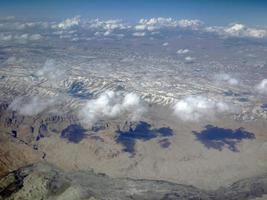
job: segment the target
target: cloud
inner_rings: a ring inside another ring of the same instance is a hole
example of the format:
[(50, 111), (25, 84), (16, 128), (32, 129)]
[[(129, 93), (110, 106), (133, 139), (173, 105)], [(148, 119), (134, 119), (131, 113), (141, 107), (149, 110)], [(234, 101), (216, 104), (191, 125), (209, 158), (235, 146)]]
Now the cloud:
[(94, 19), (96, 20), (90, 20), (89, 22), (85, 22), (82, 27), (86, 29), (94, 30), (98, 30), (95, 32), (95, 36), (117, 36), (121, 37), (125, 36), (120, 32), (119, 34), (119, 30), (120, 31), (132, 28), (128, 24), (124, 23), (120, 20), (109, 20), (103, 21), (105, 20)]
[(29, 31), (29, 33), (33, 33), (31, 31), (41, 30), (50, 28), (52, 24), (51, 22), (40, 22), (42, 21), (36, 22), (37, 21), (31, 22), (25, 22), (25, 20), (21, 21), (19, 20), (21, 19), (16, 19), (16, 22), (15, 20), (9, 21), (5, 21), (0, 24), (1, 30), (1, 31), (5, 31), (10, 32), (8, 31), (13, 31), (17, 33), (19, 32), (17, 31)]
[(161, 28), (170, 26), (174, 26), (172, 24), (172, 19), (170, 18), (164, 18), (158, 17), (160, 18), (143, 19), (140, 19), (138, 24), (135, 27), (136, 30), (145, 31), (145, 30), (150, 31), (154, 31)]
[(11, 41), (20, 42), (24, 43), (30, 41), (37, 41), (43, 38), (42, 37), (40, 34), (34, 34), (30, 35), (26, 33), (22, 33), (24, 34), (14, 34), (16, 35), (8, 34), (0, 34), (0, 42), (1, 40), (4, 41)]
[(2, 20), (6, 21), (15, 20), (16, 19), (15, 16), (3, 16), (5, 17), (0, 17), (1, 22)]
[(38, 77), (48, 79), (50, 84), (57, 84), (57, 82), (63, 80), (65, 77), (66, 76), (66, 72), (64, 68), (58, 63), (56, 63), (56, 61), (52, 59), (47, 59), (43, 66), (43, 67), (36, 72), (36, 76), (40, 76)]
[(163, 46), (168, 46), (169, 44), (170, 43), (166, 42), (161, 45)]
[(239, 81), (228, 74), (222, 73), (223, 74), (219, 74), (215, 75), (215, 80), (221, 83), (226, 83), (230, 85), (238, 85), (239, 83)]
[(193, 63), (195, 60), (195, 58), (190, 56), (186, 56), (188, 57), (185, 57), (185, 62), (188, 63)]
[(147, 29), (147, 26), (144, 24), (139, 24), (134, 27), (135, 29), (135, 30), (139, 31), (143, 31)]
[(139, 22), (138, 24), (134, 26), (135, 30), (142, 31), (146, 31), (144, 30), (150, 31), (154, 31), (163, 28), (176, 28), (189, 29), (196, 30), (200, 28), (203, 24), (204, 23), (199, 20), (189, 20), (187, 19), (175, 20), (171, 18), (167, 18), (159, 17), (158, 18), (144, 19), (139, 20)]
[(87, 23), (90, 25), (85, 24), (84, 27), (88, 27), (94, 29), (100, 29), (112, 31), (113, 30), (120, 30), (129, 28), (129, 26), (121, 22), (123, 21), (119, 20), (109, 20), (103, 21), (105, 20), (94, 19), (96, 20), (92, 20)]
[(65, 20), (57, 25), (57, 28), (62, 29), (68, 29), (79, 25), (80, 23), (80, 16), (76, 16), (72, 18), (69, 18)]
[(102, 93), (98, 98), (91, 100), (88, 101), (85, 106), (81, 109), (80, 114), (80, 115), (84, 122), (91, 125), (97, 121), (97, 120), (107, 118), (115, 118), (121, 115), (124, 115), (132, 120), (137, 120), (143, 113), (145, 109), (141, 102), (140, 97), (134, 93), (130, 93), (124, 94), (120, 92), (109, 91), (105, 91), (107, 92)]
[(2, 34), (4, 33), (0, 34), (0, 41), (11, 41), (13, 37), (11, 34)]
[(256, 84), (256, 89), (259, 93), (264, 94), (266, 94), (267, 96), (267, 79), (263, 79), (257, 86)]
[(142, 37), (146, 36), (146, 32), (134, 32), (132, 35), (136, 37)]
[(14, 56), (10, 56), (12, 57), (8, 57), (4, 62), (4, 64), (8, 65), (12, 65), (21, 64), (24, 62), (25, 62), (23, 58), (17, 58)]
[(55, 98), (47, 98), (36, 96), (32, 97), (19, 97), (15, 98), (9, 106), (8, 108), (11, 110), (16, 111), (20, 114), (23, 115), (29, 116), (36, 115), (42, 112), (48, 108), (49, 107), (55, 104), (56, 100)]
[(195, 19), (196, 20), (181, 19), (183, 20), (179, 20), (178, 19), (177, 24), (180, 28), (184, 28), (189, 29), (187, 28), (194, 30), (198, 30), (204, 23), (202, 21)]
[(215, 114), (223, 112), (229, 111), (229, 105), (221, 101), (212, 100), (212, 99), (206, 97), (200, 96), (189, 96), (182, 99), (175, 104), (173, 108), (174, 112), (175, 115), (180, 119), (184, 121), (197, 121), (202, 118), (207, 118), (209, 119), (215, 116)]
[(245, 26), (246, 25), (235, 23), (237, 24), (230, 24), (229, 26), (225, 27), (216, 26), (214, 27), (208, 27), (207, 26), (206, 31), (210, 32), (214, 32), (220, 35), (227, 37), (239, 37), (258, 38), (263, 38), (267, 36), (267, 30), (265, 29), (260, 29), (252, 28)]
[(179, 49), (178, 51), (177, 49), (177, 54), (186, 54), (190, 52), (190, 50), (188, 49)]
[(27, 40), (29, 35), (27, 34), (23, 34), (21, 35), (17, 35), (16, 34), (15, 39), (22, 40)]
[(39, 34), (34, 34), (29, 36), (29, 40), (36, 41), (42, 39), (42, 36)]

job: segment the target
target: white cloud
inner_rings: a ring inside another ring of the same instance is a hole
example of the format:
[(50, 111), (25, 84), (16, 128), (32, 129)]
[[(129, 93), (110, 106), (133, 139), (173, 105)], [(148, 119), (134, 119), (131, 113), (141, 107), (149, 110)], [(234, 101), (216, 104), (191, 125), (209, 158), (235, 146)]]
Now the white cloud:
[(16, 35), (8, 34), (0, 34), (0, 42), (1, 40), (4, 41), (13, 41), (11, 40), (18, 42), (22, 42), (24, 43), (30, 41), (37, 41), (43, 38), (42, 37), (40, 34), (34, 34), (30, 35), (26, 33), (22, 34), (14, 34)]
[(195, 30), (199, 29), (203, 24), (203, 22), (199, 20), (195, 19), (196, 20), (181, 19), (183, 20), (178, 20), (177, 23), (179, 27), (183, 28), (187, 28)]
[(55, 105), (55, 98), (47, 98), (36, 96), (32, 97), (18, 97), (15, 99), (13, 101), (9, 106), (9, 110), (10, 109), (14, 111), (17, 111), (19, 114), (29, 116), (36, 115), (47, 109), (48, 107), (53, 105), (54, 103)]
[(267, 79), (263, 79), (257, 86), (256, 84), (256, 89), (259, 93), (264, 94), (266, 94), (267, 96)]
[(142, 31), (146, 31), (144, 30), (150, 31), (154, 31), (163, 28), (179, 28), (196, 30), (200, 28), (203, 24), (204, 23), (199, 20), (189, 20), (187, 19), (175, 20), (171, 18), (167, 18), (160, 17), (156, 18), (146, 19), (141, 19), (137, 25), (134, 26), (135, 30)]
[(57, 25), (58, 28), (63, 29), (67, 29), (71, 28), (75, 26), (78, 26), (80, 23), (80, 16), (75, 16), (75, 17), (67, 19)]
[(132, 120), (136, 120), (141, 116), (144, 111), (144, 107), (142, 104), (139, 96), (133, 93), (122, 94), (121, 92), (107, 91), (103, 93), (97, 98), (92, 100), (87, 101), (86, 106), (81, 109), (80, 114), (81, 117), (85, 123), (91, 125), (97, 121), (97, 120), (107, 118), (113, 118), (117, 117), (121, 115), (124, 115)]
[(120, 20), (106, 20), (94, 19), (96, 20), (85, 21), (83, 22), (81, 27), (85, 29), (86, 30), (93, 31), (95, 32), (94, 35), (99, 37), (101, 36), (106, 37), (111, 36), (120, 37), (124, 37), (124, 33), (121, 31), (130, 29), (131, 26), (127, 25), (129, 24), (124, 23)]
[(230, 85), (238, 85), (239, 83), (239, 81), (228, 74), (223, 73), (215, 75), (215, 80), (221, 83), (226, 83)]
[(57, 82), (63, 80), (65, 78), (66, 74), (66, 73), (65, 69), (54, 60), (53, 59), (49, 59), (44, 63), (43, 67), (36, 72), (36, 75), (42, 78), (48, 79), (51, 84), (57, 84)]
[(13, 37), (11, 34), (2, 34), (4, 33), (0, 34), (0, 41), (11, 41)]
[(90, 28), (97, 29), (110, 30), (108, 31), (116, 30), (116, 29), (120, 30), (128, 28), (129, 27), (125, 24), (121, 22), (123, 21), (119, 20), (109, 20), (103, 21), (105, 20), (94, 19), (96, 20), (92, 20), (88, 22), (89, 24), (90, 25), (85, 24), (84, 27), (90, 26), (88, 27)]
[(36, 41), (42, 39), (42, 36), (39, 34), (34, 34), (29, 36), (29, 40)]
[(104, 26), (106, 30), (110, 30), (121, 29), (125, 29), (126, 27), (122, 24), (120, 20), (108, 20), (106, 21), (105, 22), (105, 26)]
[(193, 63), (195, 60), (195, 58), (190, 56), (186, 56), (188, 57), (185, 57), (185, 62), (188, 63)]
[(135, 26), (135, 29), (138, 31), (143, 31), (147, 29), (145, 28), (147, 28), (145, 24), (139, 24)]
[(166, 42), (161, 45), (163, 46), (168, 46), (169, 44), (170, 43)]
[(12, 24), (9, 25), (11, 25), (10, 28), (18, 30), (22, 30), (26, 28), (26, 24), (17, 22), (16, 22)]
[(97, 32), (94, 33), (95, 36), (101, 36), (102, 34), (102, 33), (97, 31)]
[(251, 28), (246, 26), (242, 24), (238, 24), (232, 24), (227, 27), (222, 27), (218, 26), (212, 27), (208, 27), (207, 26), (206, 31), (210, 32), (214, 32), (220, 35), (227, 37), (243, 37), (256, 38), (260, 38), (267, 37), (267, 30), (265, 29), (261, 29)]
[(186, 54), (190, 52), (190, 50), (188, 49), (179, 49), (178, 51), (177, 49), (177, 54)]
[(209, 119), (215, 116), (215, 114), (223, 112), (229, 111), (229, 106), (225, 103), (221, 101), (217, 101), (201, 96), (189, 96), (182, 99), (175, 104), (173, 108), (174, 110), (174, 114), (180, 119), (184, 121), (196, 121), (204, 117)]
[(144, 37), (146, 34), (146, 32), (134, 32), (132, 35), (136, 37)]
[(15, 37), (13, 38), (19, 42), (23, 42), (24, 43), (25, 41), (26, 43), (29, 37), (29, 34), (25, 33), (26, 34), (17, 35), (13, 36)]

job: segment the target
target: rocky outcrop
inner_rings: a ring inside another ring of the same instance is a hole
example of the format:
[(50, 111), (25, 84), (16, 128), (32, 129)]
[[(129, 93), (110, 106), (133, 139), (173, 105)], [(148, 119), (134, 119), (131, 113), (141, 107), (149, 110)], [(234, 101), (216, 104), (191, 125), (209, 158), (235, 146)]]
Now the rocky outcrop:
[(104, 174), (97, 174), (92, 171), (79, 171), (66, 173), (55, 167), (47, 163), (42, 162), (22, 168), (21, 168), (8, 174), (0, 180), (0, 199), (19, 199), (36, 200), (47, 199), (51, 200), (60, 199), (68, 200), (85, 199), (91, 200), (95, 199), (124, 200), (147, 200), (151, 199), (156, 200), (220, 200), (224, 199), (233, 200), (241, 199), (243, 200), (255, 198), (267, 193), (267, 175), (239, 181), (227, 188), (221, 188), (215, 191), (204, 191), (192, 186), (177, 184), (163, 181), (143, 180), (137, 180), (126, 178), (112, 178)]
[[(39, 152), (35, 150), (31, 146), (20, 140), (16, 138), (13, 139), (3, 133), (0, 132), (1, 137), (0, 140), (0, 177), (9, 172), (14, 170), (18, 168), (39, 161), (42, 156), (42, 152)], [(9, 141), (12, 140), (12, 142)]]

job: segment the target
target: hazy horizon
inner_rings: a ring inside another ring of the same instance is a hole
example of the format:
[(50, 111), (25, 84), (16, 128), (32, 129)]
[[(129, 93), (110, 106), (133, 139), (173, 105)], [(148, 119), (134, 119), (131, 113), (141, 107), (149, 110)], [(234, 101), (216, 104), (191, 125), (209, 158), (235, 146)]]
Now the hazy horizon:
[(172, 0), (168, 1), (158, 0), (154, 1), (148, 0), (143, 0), (133, 1), (127, 0), (122, 2), (117, 0), (97, 0), (69, 0), (65, 1), (61, 0), (51, 1), (39, 1), (21, 0), (7, 1), (5, 0), (1, 1), (0, 16), (13, 16), (29, 18), (54, 18), (61, 19), (78, 15), (86, 18), (119, 19), (134, 21), (139, 20), (140, 18), (163, 17), (170, 17), (178, 19), (184, 18), (191, 19), (199, 19), (210, 25), (226, 25), (230, 23), (241, 23), (253, 26), (267, 26), (266, 18), (267, 20), (267, 2), (258, 0), (254, 1), (239, 1), (241, 0), (233, 1), (221, 1), (203, 0), (199, 1), (195, 0)]

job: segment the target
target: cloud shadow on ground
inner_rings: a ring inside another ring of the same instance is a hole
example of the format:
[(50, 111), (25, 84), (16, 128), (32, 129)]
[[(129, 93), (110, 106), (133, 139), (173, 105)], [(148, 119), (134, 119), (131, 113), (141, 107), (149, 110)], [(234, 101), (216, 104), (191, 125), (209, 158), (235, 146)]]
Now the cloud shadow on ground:
[(205, 145), (208, 149), (212, 148), (220, 151), (224, 148), (228, 148), (230, 150), (234, 152), (238, 152), (237, 144), (241, 142), (243, 140), (249, 139), (250, 140), (255, 139), (255, 135), (254, 134), (247, 131), (243, 128), (242, 127), (235, 130), (222, 128), (211, 125), (209, 125), (205, 126), (205, 129), (200, 132), (193, 131), (193, 133), (197, 139), (199, 141)]
[[(151, 125), (149, 123), (142, 121), (140, 121), (135, 128), (130, 128), (129, 131), (125, 131), (117, 130), (117, 136), (116, 140), (118, 144), (119, 143), (123, 145), (123, 151), (130, 153), (133, 157), (135, 154), (135, 145), (137, 140), (146, 141), (156, 138), (160, 138), (169, 137), (173, 135), (173, 131), (171, 128), (167, 127), (162, 127), (158, 129), (153, 129)], [(165, 140), (165, 141), (160, 143), (161, 148), (166, 148), (170, 145), (170, 141)]]

